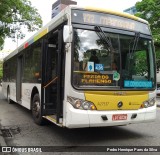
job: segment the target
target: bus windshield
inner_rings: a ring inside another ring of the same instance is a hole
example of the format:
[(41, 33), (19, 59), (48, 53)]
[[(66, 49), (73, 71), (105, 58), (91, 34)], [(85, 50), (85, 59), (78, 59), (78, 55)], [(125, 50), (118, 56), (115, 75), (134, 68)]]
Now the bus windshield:
[(132, 36), (126, 35), (113, 33), (94, 30), (74, 29), (74, 42), (72, 70), (72, 84), (75, 88), (88, 89), (97, 88), (112, 89), (110, 88), (117, 89), (151, 89), (155, 87), (155, 78), (154, 69), (155, 71), (154, 61), (153, 44), (151, 39), (142, 38), (139, 34), (135, 33), (136, 34)]

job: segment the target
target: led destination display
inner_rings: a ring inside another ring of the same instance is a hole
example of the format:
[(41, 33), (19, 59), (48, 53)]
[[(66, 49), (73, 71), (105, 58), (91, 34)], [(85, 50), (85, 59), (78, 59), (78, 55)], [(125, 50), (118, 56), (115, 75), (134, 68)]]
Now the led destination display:
[(139, 21), (135, 20), (120, 16), (106, 13), (92, 12), (81, 10), (72, 10), (72, 22), (75, 23), (91, 25), (99, 25), (103, 26), (116, 28), (128, 30), (135, 31), (139, 30), (138, 31), (145, 34), (150, 34), (150, 30), (147, 24)]

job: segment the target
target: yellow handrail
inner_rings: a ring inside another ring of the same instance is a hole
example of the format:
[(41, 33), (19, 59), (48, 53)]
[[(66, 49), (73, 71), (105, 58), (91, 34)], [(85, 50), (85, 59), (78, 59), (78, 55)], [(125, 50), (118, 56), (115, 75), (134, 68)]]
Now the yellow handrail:
[(58, 77), (56, 77), (53, 79), (47, 84), (42, 88), (45, 88), (49, 86), (49, 85), (58, 79)]

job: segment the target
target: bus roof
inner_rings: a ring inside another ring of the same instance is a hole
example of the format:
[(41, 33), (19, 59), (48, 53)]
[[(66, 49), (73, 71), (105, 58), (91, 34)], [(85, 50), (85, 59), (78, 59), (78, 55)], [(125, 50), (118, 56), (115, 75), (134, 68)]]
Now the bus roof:
[[(145, 20), (136, 16), (129, 14), (130, 13), (120, 12), (116, 11), (102, 8), (90, 7), (85, 7), (84, 9), (88, 10), (89, 11), (101, 12), (115, 15), (128, 18), (138, 21), (148, 24), (148, 21)], [(75, 7), (74, 5), (73, 7)]]
[(111, 10), (99, 8), (91, 7), (81, 7), (73, 5), (70, 5), (64, 9), (47, 24), (42, 28), (26, 41), (11, 53), (6, 57), (4, 58), (4, 62), (5, 61), (17, 54), (21, 51), (26, 48), (33, 43), (55, 28), (62, 23), (67, 20), (67, 17), (68, 15), (71, 11), (71, 9), (85, 10), (90, 11), (105, 13), (111, 14), (123, 17), (128, 18), (141, 22), (148, 24), (149, 23), (145, 20), (135, 16), (131, 15), (127, 13), (119, 12)]

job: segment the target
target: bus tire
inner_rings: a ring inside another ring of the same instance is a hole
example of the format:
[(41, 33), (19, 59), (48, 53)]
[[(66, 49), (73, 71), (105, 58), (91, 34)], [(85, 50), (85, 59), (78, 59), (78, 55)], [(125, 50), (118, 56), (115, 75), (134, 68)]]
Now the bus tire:
[(41, 110), (41, 106), (39, 94), (35, 94), (32, 101), (32, 107), (31, 108), (32, 112), (32, 116), (35, 123), (39, 125), (43, 125), (44, 123), (44, 118), (42, 117)]
[(12, 102), (12, 100), (10, 98), (10, 88), (8, 86), (7, 91), (7, 101), (10, 105)]

